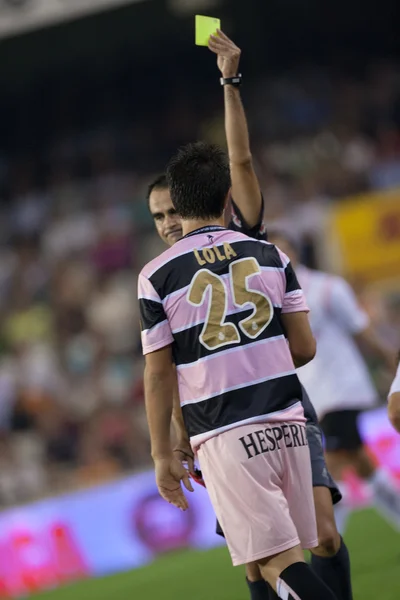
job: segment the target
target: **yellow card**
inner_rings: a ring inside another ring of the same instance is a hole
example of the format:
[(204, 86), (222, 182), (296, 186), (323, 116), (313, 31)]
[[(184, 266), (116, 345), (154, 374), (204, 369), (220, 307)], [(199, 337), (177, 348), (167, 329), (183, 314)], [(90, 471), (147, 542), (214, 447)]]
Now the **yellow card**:
[(220, 19), (205, 16), (197, 15), (195, 17), (195, 41), (196, 45), (201, 46), (208, 46), (208, 42), (211, 35), (216, 33), (217, 29), (221, 29), (221, 24)]

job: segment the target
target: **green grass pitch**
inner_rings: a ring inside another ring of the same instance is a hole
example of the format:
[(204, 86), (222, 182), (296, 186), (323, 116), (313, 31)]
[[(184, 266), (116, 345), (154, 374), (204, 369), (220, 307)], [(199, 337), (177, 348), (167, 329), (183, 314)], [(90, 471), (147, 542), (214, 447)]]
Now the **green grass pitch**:
[[(208, 552), (197, 552), (189, 551), (162, 557), (152, 564), (143, 568), (103, 579), (89, 580), (54, 591), (34, 596), (34, 600), (131, 600), (144, 598), (148, 600), (185, 600), (190, 597), (190, 600), (241, 600), (249, 598), (244, 581), (244, 573), (241, 567), (232, 568), (226, 548), (219, 548)], [(353, 514), (345, 537), (351, 553), (354, 597), (355, 600), (400, 600), (400, 535), (392, 530), (374, 511), (368, 510)]]

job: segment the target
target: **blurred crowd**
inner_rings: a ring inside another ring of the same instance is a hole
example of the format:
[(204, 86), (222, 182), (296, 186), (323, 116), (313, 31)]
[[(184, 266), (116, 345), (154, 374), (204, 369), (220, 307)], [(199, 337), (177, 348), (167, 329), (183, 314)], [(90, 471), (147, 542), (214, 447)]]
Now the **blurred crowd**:
[[(154, 124), (144, 122), (100, 123), (89, 131), (60, 130), (46, 149), (46, 169), (39, 152), (1, 158), (2, 190), (6, 190), (0, 208), (0, 505), (8, 505), (108, 480), (149, 464), (149, 449), (144, 410), (139, 323), (136, 296), (137, 274), (143, 264), (163, 249), (152, 228), (145, 197), (147, 184), (155, 172), (150, 160), (154, 148), (154, 165), (162, 164), (177, 144), (199, 137), (224, 144), (221, 97), (217, 95), (200, 111), (187, 86), (173, 109), (157, 116), (164, 125), (155, 132)], [(319, 267), (318, 255), (329, 204), (360, 191), (400, 186), (400, 68), (393, 64), (374, 65), (358, 78), (306, 68), (282, 76), (253, 82), (243, 90), (249, 120), (254, 158), (266, 204), (266, 220), (289, 228), (301, 241), (306, 262)], [(376, 302), (366, 300), (384, 334), (388, 311), (400, 311), (397, 303), (377, 311)], [(145, 148), (147, 160), (127, 160), (131, 149)], [(118, 98), (111, 94), (106, 105), (111, 116), (119, 110)]]

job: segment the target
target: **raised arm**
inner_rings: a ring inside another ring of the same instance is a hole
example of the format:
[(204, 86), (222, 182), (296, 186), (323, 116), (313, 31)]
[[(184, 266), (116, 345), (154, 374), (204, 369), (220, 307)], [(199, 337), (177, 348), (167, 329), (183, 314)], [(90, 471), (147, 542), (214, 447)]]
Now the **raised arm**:
[[(239, 88), (232, 85), (224, 85), (225, 121), (225, 126), (232, 181), (232, 196), (246, 223), (249, 228), (255, 227), (259, 223), (262, 210), (262, 198), (259, 183), (253, 166), (247, 122), (245, 113), (241, 99)], [(217, 62), (223, 78), (235, 77), (238, 73), (241, 50), (222, 32), (218, 30), (218, 36), (211, 36), (209, 43), (210, 50), (218, 55)]]

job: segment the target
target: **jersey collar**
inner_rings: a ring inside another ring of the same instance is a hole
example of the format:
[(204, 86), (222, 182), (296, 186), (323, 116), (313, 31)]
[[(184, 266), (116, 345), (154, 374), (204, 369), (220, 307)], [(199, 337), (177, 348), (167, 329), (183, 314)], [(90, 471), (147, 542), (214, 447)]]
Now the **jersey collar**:
[(225, 227), (216, 225), (214, 226), (208, 226), (202, 227), (191, 232), (182, 237), (181, 239), (185, 239), (192, 236), (205, 233), (228, 230)]

